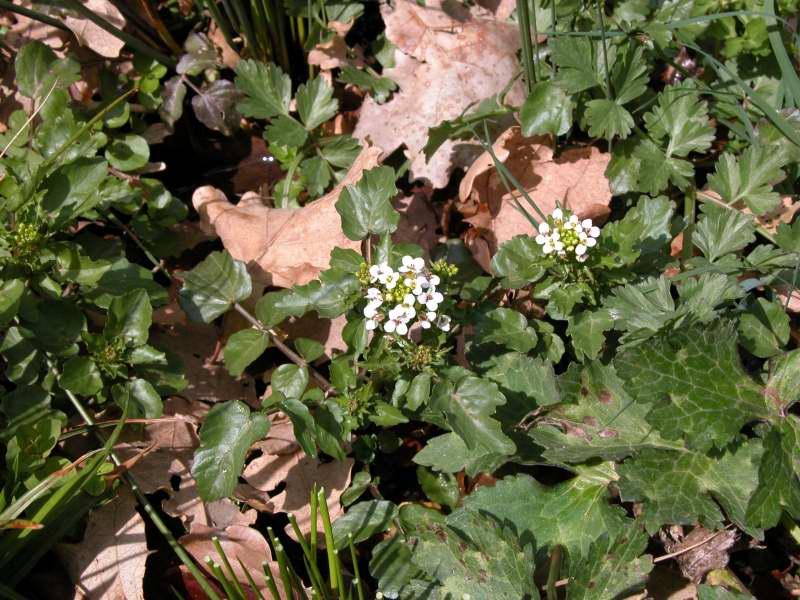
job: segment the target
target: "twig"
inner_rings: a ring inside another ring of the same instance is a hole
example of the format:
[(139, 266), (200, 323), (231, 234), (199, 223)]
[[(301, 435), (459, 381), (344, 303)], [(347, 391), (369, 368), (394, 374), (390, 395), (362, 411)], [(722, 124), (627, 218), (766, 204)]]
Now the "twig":
[(730, 523), (720, 530), (713, 533), (702, 540), (685, 548), (676, 551), (665, 555), (659, 556), (652, 561), (656, 563), (662, 562), (676, 557), (704, 545), (734, 526), (734, 524)]
[[(330, 382), (310, 364), (285, 344), (274, 330), (267, 327), (238, 302), (234, 304), (234, 309), (252, 325), (269, 337), (272, 344), (294, 363), (302, 368), (306, 368), (311, 376), (326, 394), (331, 393), (334, 389)], [(154, 265), (154, 269), (159, 270), (171, 280), (175, 279), (174, 275), (164, 266), (163, 261), (159, 261), (149, 250), (133, 231), (113, 214), (108, 212), (109, 220), (124, 230)]]

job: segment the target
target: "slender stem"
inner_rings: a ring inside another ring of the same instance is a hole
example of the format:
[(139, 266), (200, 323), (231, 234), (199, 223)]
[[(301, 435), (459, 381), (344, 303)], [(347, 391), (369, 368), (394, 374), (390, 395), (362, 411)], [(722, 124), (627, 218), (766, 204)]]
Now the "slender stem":
[[(606, 33), (604, 18), (604, 14), (605, 4), (604, 0), (597, 0), (598, 15), (601, 29), (601, 37), (602, 51), (606, 83), (606, 95), (607, 99), (612, 100), (614, 99), (614, 92), (612, 86), (608, 59), (608, 55)], [(609, 136), (608, 140), (609, 146), (609, 152), (611, 152), (613, 148), (612, 143), (612, 136)]]
[[(299, 366), (306, 368), (323, 391), (329, 393), (334, 390), (332, 384), (318, 371), (283, 342), (275, 331), (266, 327), (244, 307), (239, 303), (234, 303), (234, 309), (246, 319), (249, 323), (269, 337), (272, 344), (280, 350), (286, 357)], [(174, 276), (168, 271), (161, 261), (158, 261), (155, 257), (133, 231), (118, 219), (115, 214), (107, 212), (109, 220), (124, 230), (134, 242), (145, 254), (155, 267), (172, 280)]]
[(541, 75), (539, 60), (539, 39), (536, 8), (536, 0), (533, 0), (531, 4), (531, 22), (533, 30), (533, 38), (531, 48), (533, 59), (535, 77), (538, 79)]
[(16, 140), (25, 130), (30, 123), (34, 120), (36, 116), (42, 109), (55, 89), (58, 83), (58, 78), (56, 78), (48, 92), (40, 104), (38, 104), (35, 109), (22, 126), (13, 136), (0, 153), (0, 160), (5, 155), (9, 148), (13, 145)]
[(0, 8), (2, 8), (21, 15), (41, 22), (61, 30), (69, 32), (69, 28), (61, 21), (43, 13), (20, 6), (6, 0), (0, 0)]
[(547, 596), (547, 600), (557, 600), (556, 584), (560, 570), (561, 562), (563, 552), (561, 545), (556, 545), (553, 550), (550, 560), (548, 575), (546, 592)]
[(532, 50), (532, 43), (530, 31), (530, 19), (528, 3), (529, 0), (517, 0), (517, 8), (523, 64), (526, 75), (526, 84), (528, 92), (530, 93), (532, 86), (536, 81), (536, 74), (533, 61)]
[[(122, 477), (130, 487), (143, 509), (157, 529), (164, 537), (177, 556), (187, 568), (200, 586), (211, 600), (221, 600), (191, 558), (177, 541), (158, 513), (149, 501), (134, 477), (129, 471), (123, 471)], [(82, 419), (91, 427), (95, 427), (97, 423), (81, 402), (71, 391), (65, 390), (66, 395)], [(123, 465), (121, 461), (112, 450), (109, 455), (113, 463), (117, 466)], [(105, 443), (104, 437), (96, 430), (94, 435), (101, 443)], [(50, 368), (57, 378), (58, 372), (51, 363)]]
[(682, 259), (685, 264), (692, 256), (692, 239), (695, 226), (696, 212), (696, 195), (694, 187), (690, 187), (687, 191), (684, 204), (684, 216), (686, 223), (686, 227), (683, 233)]

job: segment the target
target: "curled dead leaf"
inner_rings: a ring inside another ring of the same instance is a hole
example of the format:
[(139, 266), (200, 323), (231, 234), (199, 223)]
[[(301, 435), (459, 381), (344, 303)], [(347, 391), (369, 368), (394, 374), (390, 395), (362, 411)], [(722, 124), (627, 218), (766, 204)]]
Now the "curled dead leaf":
[(364, 66), (363, 55), (359, 48), (350, 49), (346, 43), (345, 37), (352, 27), (353, 21), (346, 23), (332, 21), (328, 23), (328, 28), (334, 31), (334, 35), (327, 41), (317, 44), (308, 55), (308, 64), (319, 66), (321, 70), (326, 71), (341, 67), (347, 64), (359, 68)]
[(224, 528), (214, 528), (196, 524), (191, 529), (190, 533), (181, 537), (179, 542), (201, 567), (205, 567), (205, 561), (208, 556), (217, 563), (222, 564), (222, 558), (217, 551), (212, 538), (217, 538), (230, 564), (237, 580), (244, 589), (250, 589), (245, 569), (248, 571), (259, 591), (266, 597), (270, 597), (262, 563), (267, 563), (282, 599), (287, 597), (281, 581), (279, 568), (263, 535), (254, 529), (246, 526), (234, 525)]
[[(554, 157), (552, 142), (549, 137), (541, 136), (525, 138), (516, 125), (503, 133), (492, 146), (495, 155), (515, 177), (544, 214), (551, 213), (557, 202), (577, 213), (581, 217), (603, 222), (610, 212), (611, 193), (605, 171), (611, 156), (593, 147), (571, 148)], [(497, 172), (490, 154), (485, 152), (475, 160), (462, 181), (459, 190), (459, 209), (475, 229), (467, 234), (465, 242), (478, 262), (488, 271), (490, 258), (500, 244), (519, 234), (532, 233), (532, 225), (517, 208), (515, 199), (538, 220), (537, 215), (518, 191), (509, 192)]]
[[(235, 259), (246, 263), (254, 282), (254, 289), (270, 286), (285, 287), (308, 283), (329, 266), (330, 253), (336, 247), (360, 250), (361, 243), (352, 241), (344, 235), (335, 204), (345, 186), (357, 183), (364, 171), (377, 166), (381, 148), (367, 145), (361, 152), (341, 182), (325, 196), (300, 208), (284, 209), (267, 207), (257, 193), (246, 193), (238, 204), (231, 204), (221, 191), (211, 186), (205, 186), (195, 190), (192, 201), (206, 230), (216, 232), (225, 247)], [(421, 198), (400, 199), (395, 206), (403, 213), (410, 213), (405, 223), (402, 218), (400, 228), (393, 236), (394, 242), (412, 242), (425, 246), (435, 240), (435, 219), (429, 206)]]
[[(252, 488), (264, 492), (274, 491), (279, 485), (284, 484), (283, 490), (268, 499), (273, 512), (293, 513), (296, 518), (300, 529), (306, 536), (311, 529), (310, 495), (314, 485), (325, 490), (331, 520), (335, 520), (343, 512), (339, 500), (343, 492), (349, 485), (354, 461), (350, 457), (341, 462), (335, 461), (325, 463), (307, 456), (298, 446), (288, 453), (286, 445), (283, 450), (272, 454), (265, 452), (250, 462), (245, 468), (243, 477)], [(259, 446), (263, 451), (270, 448), (270, 440)], [(287, 535), (294, 536), (291, 526), (286, 526)], [(323, 534), (321, 523), (318, 523), (319, 533)]]
[(86, 529), (82, 541), (75, 544), (58, 544), (56, 552), (75, 586), (75, 598), (83, 598), (87, 600), (140, 600), (144, 598), (143, 583), (146, 561), (149, 553), (147, 546), (144, 521), (136, 509), (136, 499), (127, 487), (120, 487), (117, 497), (112, 501), (90, 512)]
[[(399, 48), (395, 53), (395, 66), (384, 70), (383, 74), (398, 83), (400, 89), (389, 102), (378, 104), (369, 96), (365, 99), (354, 135), (361, 140), (369, 139), (389, 153), (404, 144), (411, 163), (410, 172), (413, 179), (427, 179), (437, 189), (445, 186), (453, 168), (468, 166), (480, 151), (479, 145), (450, 140), (444, 143), (427, 163), (422, 150), (428, 138), (428, 129), (448, 119), (456, 118), (474, 103), (503, 91), (515, 75), (519, 67), (516, 55), (519, 45), (519, 35), (515, 25), (498, 21), (490, 12), (480, 7), (441, 0), (430, 0), (422, 5), (414, 0), (398, 0), (393, 3), (382, 3), (381, 12), (386, 24), (386, 37)], [(521, 85), (517, 81), (510, 90), (508, 100), (513, 103), (521, 103), (524, 96)]]
[[(80, 44), (89, 48), (101, 56), (109, 58), (117, 58), (126, 43), (88, 19), (67, 15), (64, 19), (64, 23), (73, 33)], [(120, 30), (124, 28), (126, 21), (121, 12), (108, 0), (86, 0), (81, 3), (94, 13)]]

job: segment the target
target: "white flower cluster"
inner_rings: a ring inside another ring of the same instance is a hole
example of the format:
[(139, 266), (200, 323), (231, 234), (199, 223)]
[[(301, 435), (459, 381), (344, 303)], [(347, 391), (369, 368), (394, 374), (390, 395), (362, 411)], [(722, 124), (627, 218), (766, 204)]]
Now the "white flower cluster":
[(579, 262), (584, 262), (587, 258), (588, 249), (594, 247), (600, 234), (600, 229), (592, 224), (591, 218), (580, 221), (578, 216), (560, 208), (555, 208), (547, 222), (540, 223), (538, 227), (538, 234), (535, 239), (542, 247), (544, 254), (554, 253), (563, 258), (572, 255)]
[(449, 331), (451, 323), (450, 316), (436, 313), (444, 298), (443, 294), (437, 291), (440, 280), (439, 276), (426, 270), (424, 260), (406, 255), (402, 259), (402, 266), (396, 271), (387, 264), (373, 265), (369, 268), (369, 275), (372, 286), (368, 288), (366, 298), (368, 302), (363, 312), (368, 330), (374, 330), (381, 324), (385, 332), (405, 336), (415, 321), (424, 329), (428, 329), (434, 324), (443, 331)]

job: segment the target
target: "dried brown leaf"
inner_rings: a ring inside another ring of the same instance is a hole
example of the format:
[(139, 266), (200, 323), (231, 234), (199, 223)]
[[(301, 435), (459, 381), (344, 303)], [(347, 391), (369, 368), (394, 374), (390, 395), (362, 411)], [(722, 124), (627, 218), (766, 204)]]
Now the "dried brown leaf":
[[(89, 48), (101, 56), (111, 58), (118, 57), (125, 43), (117, 37), (88, 19), (67, 15), (64, 19), (64, 23), (73, 33), (80, 44)], [(89, 10), (119, 29), (123, 29), (126, 23), (124, 16), (109, 0), (86, 0), (81, 3)]]
[[(342, 493), (349, 485), (354, 461), (350, 457), (341, 462), (335, 461), (323, 463), (318, 460), (307, 456), (298, 448), (290, 453), (263, 454), (252, 461), (245, 467), (243, 477), (252, 488), (264, 492), (271, 492), (283, 484), (283, 490), (269, 499), (273, 512), (293, 513), (303, 534), (307, 534), (311, 531), (310, 494), (314, 485), (325, 490), (330, 516), (333, 521), (343, 512), (339, 500)], [(294, 536), (291, 527), (287, 526), (287, 534)], [(318, 523), (320, 533), (322, 534), (321, 523)]]
[(189, 534), (183, 536), (178, 540), (199, 564), (204, 567), (206, 557), (211, 557), (217, 564), (222, 564), (222, 558), (217, 552), (212, 538), (217, 537), (237, 579), (243, 587), (249, 589), (248, 579), (240, 563), (244, 565), (261, 593), (266, 597), (271, 597), (266, 584), (262, 563), (266, 560), (282, 598), (286, 597), (281, 581), (277, 562), (273, 561), (270, 548), (264, 536), (254, 529), (246, 526), (234, 525), (224, 528), (214, 528), (201, 525), (193, 525)]
[[(515, 25), (501, 22), (485, 9), (444, 0), (430, 0), (422, 6), (414, 0), (398, 0), (380, 5), (388, 37), (398, 48), (395, 54), (395, 66), (384, 70), (383, 74), (398, 83), (400, 89), (389, 102), (378, 104), (369, 96), (365, 99), (354, 135), (360, 139), (370, 139), (389, 154), (405, 143), (406, 154), (412, 161), (410, 169), (412, 178), (427, 179), (437, 189), (445, 186), (453, 168), (468, 166), (480, 151), (479, 145), (450, 140), (444, 143), (427, 163), (422, 150), (428, 138), (428, 129), (460, 115), (472, 104), (504, 90), (519, 68), (516, 53), (519, 47), (519, 36)], [(521, 103), (524, 96), (521, 85), (517, 81), (507, 97), (511, 103)]]
[(88, 600), (140, 600), (144, 598), (143, 581), (148, 553), (145, 532), (145, 523), (136, 509), (136, 499), (127, 487), (120, 487), (118, 495), (114, 500), (90, 512), (83, 540), (76, 544), (59, 544), (55, 549), (75, 586), (75, 599), (84, 598)]
[(331, 21), (327, 27), (335, 32), (330, 39), (315, 46), (308, 55), (308, 64), (319, 66), (321, 70), (328, 71), (348, 64), (358, 68), (364, 66), (363, 53), (358, 49), (350, 49), (346, 43), (345, 38), (347, 34), (352, 27), (353, 21), (346, 23)]
[[(581, 217), (603, 221), (609, 213), (611, 194), (605, 172), (610, 156), (593, 147), (567, 149), (554, 158), (552, 143), (548, 137), (525, 138), (516, 125), (503, 133), (492, 146), (495, 155), (515, 177), (544, 214), (549, 214), (558, 202), (574, 211)], [(514, 197), (538, 220), (537, 215), (517, 190), (510, 194), (494, 167), (494, 162), (489, 152), (484, 152), (470, 167), (460, 185), (459, 194), (459, 208), (477, 231), (467, 236), (466, 242), (479, 262), (487, 269), (488, 258), (502, 243), (519, 234), (531, 233), (532, 227), (527, 219), (515, 206)]]

